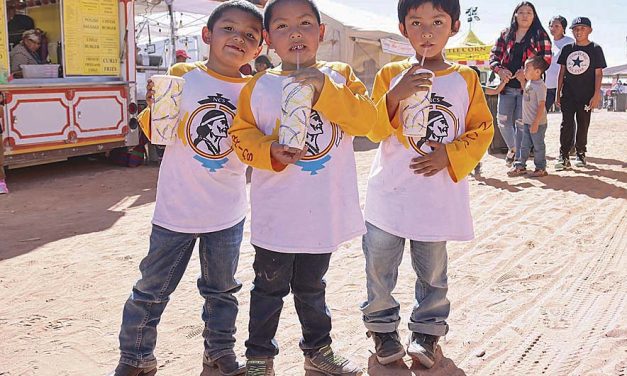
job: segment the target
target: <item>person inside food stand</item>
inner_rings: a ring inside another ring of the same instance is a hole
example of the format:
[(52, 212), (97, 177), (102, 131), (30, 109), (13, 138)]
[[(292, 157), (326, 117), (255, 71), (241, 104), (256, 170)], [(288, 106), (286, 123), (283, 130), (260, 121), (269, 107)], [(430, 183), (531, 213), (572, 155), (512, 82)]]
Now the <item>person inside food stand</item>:
[(43, 64), (45, 63), (38, 54), (37, 51), (41, 44), (41, 39), (39, 33), (35, 30), (31, 29), (26, 31), (22, 35), (22, 40), (18, 45), (14, 46), (10, 53), (11, 72), (15, 78), (23, 78), (21, 65), (28, 65)]
[(17, 46), (21, 41), (23, 32), (30, 30), (35, 28), (35, 24), (33, 19), (29, 16), (24, 14), (17, 13), (17, 2), (13, 1), (9, 1), (7, 4), (7, 24), (9, 43), (10, 46)]

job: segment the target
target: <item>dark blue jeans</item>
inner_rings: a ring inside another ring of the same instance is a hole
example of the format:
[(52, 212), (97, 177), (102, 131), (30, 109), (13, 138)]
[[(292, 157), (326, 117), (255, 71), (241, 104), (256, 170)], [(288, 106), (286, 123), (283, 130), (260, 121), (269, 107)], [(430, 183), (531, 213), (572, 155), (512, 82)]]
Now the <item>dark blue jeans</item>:
[(149, 368), (156, 366), (157, 362), (154, 353), (157, 336), (157, 326), (169, 300), (169, 296), (174, 292), (184, 273), (191, 257), (196, 239), (200, 239), (199, 251), (201, 270), (197, 283), (200, 294), (205, 300), (202, 315), (205, 326), (203, 333), (206, 359), (211, 361), (227, 354), (232, 354), (235, 341), (235, 322), (238, 311), (238, 302), (234, 295), (243, 286), (234, 277), (237, 268), (244, 221), (230, 228), (212, 233), (195, 234), (177, 233), (153, 224), (148, 255), (140, 263), (141, 278), (137, 281), (124, 307), (121, 330), (119, 336), (121, 355), (120, 362), (136, 367)]
[(300, 341), (300, 347), (304, 353), (308, 354), (331, 343), (331, 316), (325, 300), (326, 283), (323, 277), (328, 270), (331, 254), (308, 254), (304, 253), (292, 254), (275, 252), (255, 246), (256, 255), (253, 266), (255, 273), (254, 285), (251, 291), (249, 330), (249, 337), (245, 344), (247, 358), (272, 358), (280, 352), (275, 337), (283, 305), (283, 298), (288, 295), (291, 289), (294, 297), (295, 307), (302, 327), (302, 337)]

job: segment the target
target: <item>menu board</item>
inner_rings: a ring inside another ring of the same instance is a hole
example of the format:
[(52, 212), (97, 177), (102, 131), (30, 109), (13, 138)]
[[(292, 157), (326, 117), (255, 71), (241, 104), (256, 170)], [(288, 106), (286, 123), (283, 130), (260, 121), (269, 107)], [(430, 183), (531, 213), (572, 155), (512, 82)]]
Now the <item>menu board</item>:
[(95, 75), (120, 76), (120, 45), (119, 22), (119, 0), (73, 0), (63, 2), (64, 45), (65, 49), (65, 69), (66, 75)]
[[(0, 77), (2, 74), (3, 69), (8, 75), (9, 67), (8, 45), (7, 42), (7, 27), (6, 16), (5, 1), (0, 1)], [(2, 80), (1, 76), (0, 80)]]

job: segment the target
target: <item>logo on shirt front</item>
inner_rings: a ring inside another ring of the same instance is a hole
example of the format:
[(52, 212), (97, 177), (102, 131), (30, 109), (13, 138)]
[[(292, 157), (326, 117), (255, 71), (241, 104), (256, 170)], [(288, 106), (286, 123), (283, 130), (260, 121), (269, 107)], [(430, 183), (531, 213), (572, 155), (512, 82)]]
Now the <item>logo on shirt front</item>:
[(573, 51), (567, 58), (566, 65), (568, 72), (574, 75), (578, 75), (582, 74), (586, 72), (590, 66), (591, 61), (589, 56), (586, 52), (582, 51)]
[(189, 116), (186, 127), (186, 136), (187, 142), (197, 155), (193, 157), (198, 161), (206, 168), (213, 172), (221, 169), (228, 160), (227, 155), (233, 151), (230, 139), (228, 136), (228, 130), (235, 116), (236, 108), (227, 97), (226, 99), (219, 93), (214, 96), (210, 96), (198, 102), (200, 106)]
[(455, 137), (458, 132), (459, 126), (459, 120), (450, 109), (453, 104), (446, 102), (444, 98), (433, 93), (431, 97), (431, 107), (429, 111), (428, 123), (426, 136), (419, 139), (412, 137), (408, 137), (409, 144), (417, 152), (422, 155), (426, 155), (434, 149), (425, 144), (428, 140), (442, 143)]
[(311, 175), (316, 175), (320, 169), (325, 168), (325, 163), (333, 158), (328, 154), (334, 146), (338, 146), (343, 137), (343, 133), (335, 123), (330, 122), (330, 127), (324, 127), (324, 121), (321, 116), (316, 110), (312, 110), (310, 115), (306, 138), (305, 142), (308, 149), (307, 153), (301, 160), (296, 163), (304, 171), (310, 172)]

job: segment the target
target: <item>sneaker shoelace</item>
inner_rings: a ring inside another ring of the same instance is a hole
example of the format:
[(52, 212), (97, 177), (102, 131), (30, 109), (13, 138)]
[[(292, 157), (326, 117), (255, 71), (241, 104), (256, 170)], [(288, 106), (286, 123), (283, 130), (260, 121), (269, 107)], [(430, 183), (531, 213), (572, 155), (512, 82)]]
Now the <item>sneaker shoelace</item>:
[(329, 347), (320, 350), (321, 362), (315, 365), (325, 371), (334, 371), (338, 369), (342, 369), (350, 363), (349, 360), (341, 356), (334, 354), (333, 350)]

